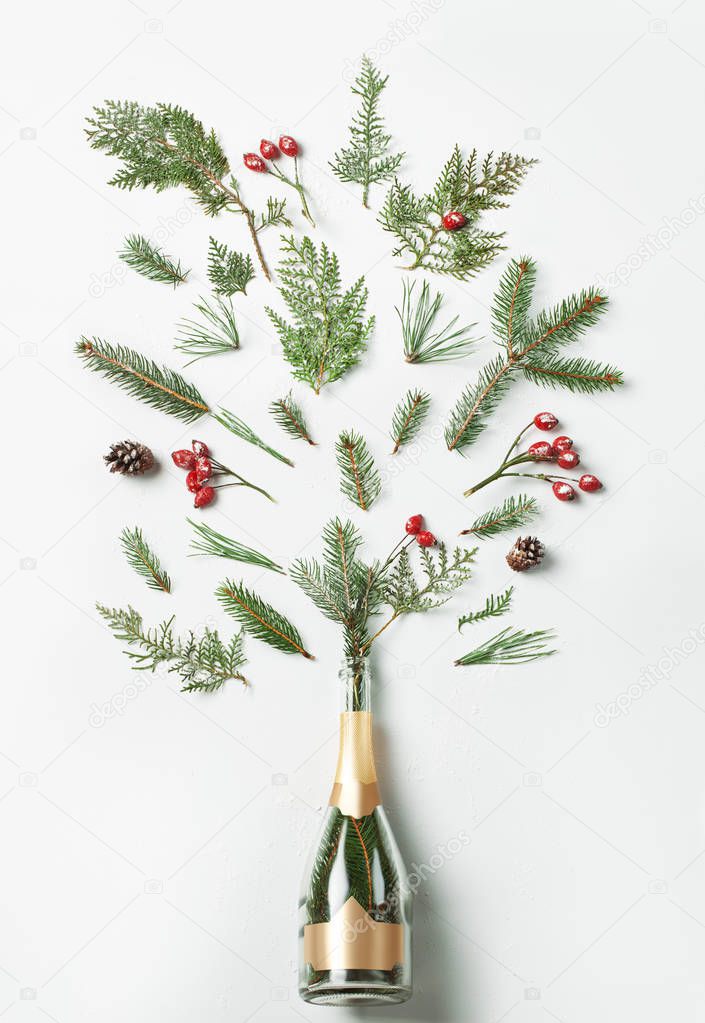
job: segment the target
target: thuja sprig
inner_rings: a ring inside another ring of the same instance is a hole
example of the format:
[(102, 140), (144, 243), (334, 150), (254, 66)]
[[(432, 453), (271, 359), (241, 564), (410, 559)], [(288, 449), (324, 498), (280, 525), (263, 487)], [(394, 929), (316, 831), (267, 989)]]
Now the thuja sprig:
[(469, 354), (477, 340), (468, 333), (476, 324), (472, 324), (454, 329), (459, 317), (455, 316), (446, 326), (434, 331), (434, 326), (444, 297), (439, 291), (431, 300), (431, 292), (427, 281), (423, 282), (418, 300), (414, 300), (414, 290), (416, 283), (405, 280), (403, 284), (402, 308), (395, 307), (401, 322), (404, 353), (406, 361), (412, 364), (420, 364), (449, 361), (462, 358)]
[(230, 296), (237, 292), (246, 293), (246, 287), (255, 276), (252, 261), (249, 255), (244, 255), (228, 247), (225, 243), (221, 243), (211, 236), (209, 240), (208, 263), (208, 277), (213, 287), (214, 292), (218, 295)]
[(381, 479), (365, 440), (363, 436), (352, 430), (341, 432), (336, 445), (337, 462), (340, 472), (340, 486), (344, 495), (364, 511), (368, 510), (379, 495), (381, 488)]
[(488, 539), (504, 532), (521, 528), (532, 520), (538, 512), (537, 500), (522, 494), (508, 498), (499, 506), (494, 507), (476, 518), (470, 527), (461, 531), (460, 535), (473, 535), (479, 539)]
[(130, 566), (144, 579), (150, 588), (165, 593), (171, 593), (171, 581), (169, 575), (162, 567), (158, 557), (150, 548), (139, 527), (136, 526), (132, 529), (124, 528), (119, 538), (123, 551)]
[(183, 319), (178, 325), (179, 330), (174, 348), (192, 357), (186, 365), (190, 365), (202, 358), (238, 350), (240, 346), (239, 332), (235, 318), (233, 306), (230, 299), (215, 296), (213, 303), (203, 298), (193, 305), (202, 317), (201, 322), (191, 319)]
[(271, 308), (266, 310), (279, 335), (285, 359), (291, 364), (294, 377), (310, 385), (317, 395), (325, 384), (337, 380), (358, 363), (374, 325), (374, 317), (364, 320), (364, 312), (368, 293), (362, 276), (346, 292), (342, 291), (339, 263), (336, 255), (322, 242), (319, 251), (308, 237), (299, 242), (292, 236), (282, 242), (283, 258), (279, 266), (280, 292), (290, 312), (293, 322), (289, 323)]
[(301, 408), (290, 392), (285, 396), (270, 403), (270, 411), (278, 425), (290, 436), (295, 439), (302, 439), (314, 447), (316, 443), (311, 437)]
[(134, 670), (156, 670), (159, 665), (166, 664), (169, 672), (179, 674), (183, 692), (201, 691), (213, 692), (219, 689), (229, 680), (235, 680), (247, 685), (247, 680), (239, 669), (247, 662), (243, 650), (243, 632), (236, 633), (228, 644), (221, 642), (217, 631), (206, 628), (202, 636), (198, 637), (190, 630), (184, 639), (173, 634), (173, 616), (154, 628), (144, 627), (142, 616), (130, 606), (125, 609), (109, 608), (97, 603), (96, 607), (118, 640), (138, 649), (125, 649), (125, 655), (135, 662), (132, 666)]
[(263, 553), (245, 545), (216, 531), (204, 523), (199, 523), (187, 518), (187, 520), (194, 530), (196, 535), (191, 541), (190, 545), (195, 555), (224, 557), (232, 560), (261, 567), (280, 574), (286, 574), (284, 568)]
[(292, 654), (298, 653), (307, 659), (315, 659), (305, 648), (300, 633), (288, 619), (255, 593), (245, 588), (244, 584), (226, 580), (216, 589), (216, 596), (227, 613), (236, 619), (246, 632), (256, 638), (285, 653)]
[(596, 323), (607, 307), (607, 297), (591, 287), (569, 297), (554, 307), (543, 311), (534, 319), (528, 318), (536, 275), (536, 264), (527, 257), (511, 261), (501, 279), (492, 310), (493, 328), (503, 352), (482, 368), (476, 383), (466, 387), (451, 414), (444, 433), (448, 449), (460, 451), (474, 442), (486, 426), (490, 416), (514, 379), (521, 375), (532, 381), (592, 393), (613, 389), (623, 383), (621, 372), (615, 367), (580, 358), (564, 359), (557, 353), (563, 345), (574, 342)]
[(481, 161), (474, 150), (465, 161), (457, 144), (430, 193), (417, 196), (410, 187), (395, 179), (387, 195), (379, 220), (384, 229), (395, 235), (399, 244), (393, 253), (411, 258), (408, 270), (420, 268), (466, 280), (488, 265), (504, 247), (502, 243), (503, 234), (482, 229), (480, 223), (483, 212), (504, 208), (509, 204), (504, 199), (517, 189), (535, 161), (506, 152), (496, 157), (491, 153)]
[(416, 436), (428, 414), (431, 402), (430, 395), (418, 389), (408, 390), (404, 397), (395, 407), (390, 435), (394, 443), (392, 454), (396, 454), (402, 445), (408, 443)]
[(379, 111), (380, 98), (388, 80), (388, 76), (382, 76), (368, 57), (363, 56), (360, 71), (350, 91), (361, 100), (359, 111), (355, 114), (349, 127), (350, 143), (336, 153), (329, 165), (335, 174), (344, 182), (357, 183), (362, 186), (362, 204), (367, 208), (370, 185), (392, 179), (405, 154), (388, 154), (391, 135), (386, 132)]
[(459, 633), (465, 625), (484, 621), (491, 617), (498, 617), (509, 611), (514, 587), (510, 586), (504, 593), (497, 596), (493, 594), (486, 598), (485, 606), (480, 611), (472, 612), (460, 617), (457, 624)]
[(145, 278), (162, 283), (169, 283), (175, 288), (181, 283), (185, 282), (190, 271), (182, 268), (179, 261), (175, 262), (159, 248), (142, 235), (132, 234), (125, 237), (123, 250), (119, 253), (119, 257), (133, 269)]
[(498, 633), (498, 634), (454, 662), (455, 666), (498, 665), (521, 664), (552, 655), (557, 651), (546, 646), (554, 639), (554, 633), (549, 630), (540, 630), (529, 632), (508, 627)]
[(207, 131), (199, 120), (181, 107), (160, 103), (150, 107), (131, 101), (107, 101), (104, 106), (94, 108), (92, 117), (88, 118), (86, 133), (92, 148), (102, 150), (121, 160), (121, 165), (108, 183), (122, 189), (149, 188), (161, 191), (171, 187), (183, 186), (191, 192), (207, 215), (214, 216), (225, 209), (244, 216), (258, 261), (267, 280), (271, 279), (258, 236), (258, 230), (270, 223), (282, 222), (283, 204), (278, 219), (270, 201), (267, 214), (258, 225), (257, 215), (242, 199), (237, 181), (231, 176), (225, 180), (230, 170), (228, 159), (214, 130)]

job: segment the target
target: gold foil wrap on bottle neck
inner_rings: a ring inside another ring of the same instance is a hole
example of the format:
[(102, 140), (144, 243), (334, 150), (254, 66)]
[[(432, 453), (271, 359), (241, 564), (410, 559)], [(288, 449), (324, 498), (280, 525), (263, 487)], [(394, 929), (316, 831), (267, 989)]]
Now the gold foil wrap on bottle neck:
[(357, 818), (368, 815), (381, 801), (378, 788), (372, 741), (372, 714), (366, 711), (341, 712), (340, 719), (340, 729), (339, 752), (334, 784), (329, 801), (329, 805), (338, 807), (342, 813)]
[(355, 969), (391, 970), (395, 965), (404, 963), (404, 928), (402, 924), (377, 923), (359, 904), (352, 895), (329, 922), (305, 925), (304, 930), (304, 959), (314, 970)]

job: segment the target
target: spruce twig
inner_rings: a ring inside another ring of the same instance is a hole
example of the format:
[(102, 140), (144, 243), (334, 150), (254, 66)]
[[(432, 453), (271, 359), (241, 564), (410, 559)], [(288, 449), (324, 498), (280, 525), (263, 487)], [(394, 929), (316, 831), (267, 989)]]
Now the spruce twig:
[(285, 569), (263, 553), (236, 541), (216, 531), (204, 523), (194, 521), (187, 517), (188, 522), (193, 528), (196, 534), (190, 545), (195, 555), (221, 557), (261, 567), (280, 574), (286, 574)]
[(392, 454), (396, 454), (402, 445), (408, 443), (416, 436), (428, 414), (431, 402), (431, 396), (419, 389), (410, 390), (397, 405), (394, 411), (391, 431), (390, 435), (394, 443)]
[(521, 494), (506, 499), (501, 506), (495, 507), (484, 513), (475, 520), (470, 527), (461, 531), (460, 535), (473, 535), (479, 539), (487, 539), (504, 532), (522, 527), (532, 520), (538, 512), (538, 505), (534, 498)]
[(171, 581), (169, 575), (162, 567), (158, 558), (144, 539), (141, 529), (136, 526), (131, 530), (125, 526), (119, 539), (124, 553), (130, 566), (141, 576), (145, 579), (149, 588), (166, 593), (171, 593)]
[(540, 630), (528, 633), (520, 629), (508, 627), (487, 641), (453, 663), (457, 666), (501, 665), (525, 663), (554, 654), (555, 650), (546, 648), (548, 643), (555, 637), (551, 630)]
[(418, 301), (414, 302), (413, 295), (416, 282), (403, 281), (402, 309), (395, 307), (401, 322), (404, 353), (406, 361), (412, 364), (419, 364), (448, 361), (462, 358), (469, 354), (477, 340), (469, 334), (475, 323), (454, 329), (459, 317), (455, 316), (446, 326), (434, 332), (433, 328), (443, 300), (443, 295), (439, 291), (431, 301), (431, 292), (427, 281), (423, 281)]
[(174, 348), (192, 357), (186, 365), (190, 365), (202, 358), (238, 350), (240, 346), (240, 340), (231, 299), (216, 296), (213, 303), (201, 297), (199, 302), (194, 303), (195, 308), (202, 316), (201, 322), (190, 319), (184, 319), (178, 324), (179, 330)]
[(243, 584), (225, 580), (216, 591), (216, 596), (227, 613), (234, 617), (246, 631), (258, 639), (285, 653), (298, 653), (308, 659), (315, 659), (304, 647), (303, 641), (296, 627), (284, 616), (252, 591), (247, 590)]
[(316, 443), (311, 437), (301, 408), (290, 392), (285, 396), (270, 403), (270, 411), (278, 425), (290, 436), (296, 439), (302, 439), (314, 447)]
[(465, 624), (472, 624), (486, 620), (491, 617), (498, 617), (505, 613), (509, 610), (514, 587), (510, 586), (503, 594), (496, 596), (493, 594), (486, 598), (485, 606), (480, 611), (468, 613), (458, 619), (458, 631), (460, 632)]
[(341, 476), (340, 483), (343, 494), (364, 511), (368, 510), (379, 495), (381, 487), (381, 479), (364, 437), (352, 430), (341, 432), (336, 445), (337, 462)]
[(141, 275), (148, 279), (163, 283), (169, 283), (175, 288), (181, 283), (185, 282), (190, 271), (182, 268), (180, 262), (175, 262), (157, 246), (152, 244), (147, 238), (138, 234), (131, 234), (125, 238), (123, 250), (119, 254), (119, 258)]
[(250, 255), (244, 255), (228, 247), (225, 243), (221, 243), (211, 236), (209, 240), (208, 263), (208, 277), (216, 294), (229, 297), (238, 292), (245, 294), (247, 285), (253, 280), (255, 275)]

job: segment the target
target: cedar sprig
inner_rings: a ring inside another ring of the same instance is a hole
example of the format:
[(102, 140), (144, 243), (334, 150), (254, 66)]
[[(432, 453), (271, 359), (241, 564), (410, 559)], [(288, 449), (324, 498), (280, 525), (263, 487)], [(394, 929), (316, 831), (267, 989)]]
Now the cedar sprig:
[(507, 531), (518, 529), (529, 523), (538, 513), (538, 505), (535, 498), (521, 494), (507, 498), (500, 506), (492, 508), (475, 519), (470, 527), (461, 531), (460, 535), (473, 535), (479, 539), (488, 539)]
[(368, 510), (379, 495), (381, 488), (381, 479), (364, 437), (353, 430), (341, 432), (336, 445), (337, 462), (340, 472), (340, 486), (343, 494), (364, 511)]
[(200, 301), (193, 304), (202, 318), (200, 322), (192, 319), (184, 319), (178, 324), (179, 330), (174, 348), (192, 357), (186, 365), (190, 365), (202, 358), (238, 350), (240, 346), (240, 339), (231, 299), (215, 296), (213, 303), (201, 297)]
[(396, 406), (393, 414), (392, 427), (390, 435), (394, 443), (392, 454), (396, 454), (402, 445), (408, 443), (417, 435), (427, 416), (431, 405), (431, 396), (419, 389), (413, 389), (408, 391)]
[(185, 282), (190, 271), (182, 268), (179, 261), (175, 262), (157, 246), (152, 244), (147, 238), (138, 234), (132, 234), (125, 237), (123, 250), (119, 253), (119, 257), (133, 269), (145, 278), (162, 283), (169, 283), (175, 288), (181, 283)]
[(242, 254), (228, 247), (225, 243), (219, 243), (212, 235), (209, 239), (208, 262), (208, 277), (216, 294), (229, 297), (237, 292), (246, 293), (246, 286), (255, 278), (254, 270), (250, 256)]
[(554, 654), (556, 650), (546, 647), (554, 638), (555, 634), (549, 630), (539, 630), (531, 632), (507, 627), (490, 639), (454, 662), (455, 666), (502, 665), (527, 663)]
[(187, 520), (194, 530), (196, 535), (191, 541), (190, 545), (195, 555), (222, 557), (264, 568), (280, 574), (286, 574), (285, 569), (263, 553), (241, 543), (216, 531), (204, 523), (196, 522), (187, 517)]
[(270, 226), (276, 226), (292, 228), (292, 223), (287, 216), (285, 212), (286, 208), (286, 200), (269, 197), (267, 200), (267, 205), (266, 212), (260, 215), (259, 219), (256, 225), (256, 233)]
[(315, 446), (316, 442), (311, 438), (302, 409), (290, 392), (285, 396), (270, 403), (270, 411), (278, 425), (290, 436), (295, 439), (303, 439), (310, 445)]
[(391, 179), (397, 170), (403, 158), (404, 153), (392, 155), (388, 152), (391, 135), (386, 132), (379, 111), (380, 98), (388, 80), (388, 76), (382, 76), (368, 57), (363, 56), (360, 71), (351, 90), (354, 95), (360, 97), (361, 103), (349, 126), (350, 144), (338, 151), (330, 163), (332, 170), (343, 182), (358, 183), (362, 186), (362, 204), (367, 208), (370, 185)]
[(224, 426), (231, 432), (245, 441), (258, 447), (273, 457), (287, 465), (293, 468), (294, 462), (269, 445), (250, 427), (241, 419), (221, 406), (217, 413), (213, 413), (213, 418)]
[(162, 567), (158, 557), (150, 548), (139, 527), (136, 526), (132, 529), (124, 528), (119, 538), (123, 551), (130, 566), (144, 579), (150, 588), (165, 593), (171, 593), (171, 581), (169, 575)]
[(544, 310), (533, 320), (528, 317), (536, 275), (535, 262), (526, 256), (511, 262), (502, 276), (493, 304), (492, 321), (497, 340), (504, 351), (482, 368), (476, 382), (466, 388), (451, 413), (445, 432), (448, 449), (460, 451), (474, 442), (487, 425), (487, 421), (515, 378), (522, 374), (527, 379), (540, 384), (558, 386), (591, 394), (613, 389), (624, 382), (618, 369), (579, 357), (566, 360), (558, 356), (557, 351), (561, 346), (578, 340), (606, 311), (608, 298), (592, 287), (569, 297), (552, 308)]
[(96, 603), (97, 611), (107, 622), (117, 639), (138, 650), (129, 649), (124, 652), (133, 662), (133, 670), (156, 670), (159, 665), (166, 664), (169, 672), (179, 674), (183, 692), (215, 692), (231, 679), (249, 684), (240, 669), (246, 662), (243, 650), (244, 634), (237, 632), (228, 644), (222, 643), (217, 631), (206, 628), (202, 636), (198, 637), (190, 630), (184, 639), (174, 635), (173, 626), (174, 616), (151, 628), (145, 628), (141, 615), (130, 606), (125, 609), (108, 608)]
[(509, 611), (514, 587), (510, 586), (503, 594), (497, 595), (492, 594), (486, 598), (485, 606), (480, 611), (470, 612), (466, 615), (462, 616), (458, 619), (458, 631), (461, 632), (463, 625), (472, 624), (486, 620), (491, 617), (498, 617)]
[(374, 317), (364, 320), (364, 313), (368, 292), (362, 276), (347, 291), (343, 292), (337, 256), (322, 242), (319, 251), (308, 237), (299, 242), (292, 236), (282, 241), (283, 258), (279, 266), (280, 292), (291, 314), (292, 322), (288, 322), (271, 308), (266, 310), (279, 335), (285, 359), (291, 364), (294, 377), (310, 385), (317, 395), (325, 384), (337, 380), (357, 364), (367, 345), (367, 340), (374, 326)]
[(216, 590), (216, 596), (227, 613), (236, 619), (246, 631), (254, 637), (285, 653), (292, 654), (298, 653), (308, 659), (315, 659), (305, 648), (300, 633), (288, 619), (255, 593), (245, 588), (242, 582), (238, 583), (226, 579)]
[[(410, 187), (395, 179), (388, 192), (379, 220), (384, 229), (395, 235), (399, 244), (393, 254), (411, 258), (408, 270), (420, 268), (466, 280), (491, 263), (503, 247), (503, 233), (484, 230), (480, 225), (483, 212), (504, 208), (509, 204), (504, 200), (517, 189), (535, 161), (506, 152), (496, 157), (491, 153), (481, 161), (474, 150), (465, 161), (457, 144), (430, 193), (417, 196)], [(460, 212), (467, 220), (460, 230), (448, 231), (442, 227), (442, 217), (450, 211)]]
[(477, 325), (474, 323), (454, 329), (459, 317), (457, 315), (443, 327), (434, 331), (434, 325), (443, 301), (443, 294), (438, 291), (431, 300), (431, 291), (428, 282), (424, 281), (417, 302), (413, 295), (416, 283), (404, 279), (401, 311), (397, 306), (396, 310), (401, 322), (404, 353), (407, 363), (420, 364), (449, 361), (462, 358), (469, 354), (477, 340), (468, 333)]

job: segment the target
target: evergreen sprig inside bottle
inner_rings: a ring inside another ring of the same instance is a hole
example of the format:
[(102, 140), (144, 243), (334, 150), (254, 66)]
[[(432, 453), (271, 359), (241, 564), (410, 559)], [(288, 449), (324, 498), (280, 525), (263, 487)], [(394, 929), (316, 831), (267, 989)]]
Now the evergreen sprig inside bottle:
[(335, 154), (330, 166), (336, 175), (344, 182), (359, 183), (362, 187), (362, 203), (367, 208), (370, 185), (391, 179), (397, 170), (403, 158), (404, 153), (393, 155), (388, 152), (391, 135), (386, 132), (379, 111), (380, 98), (388, 80), (388, 76), (383, 77), (368, 57), (363, 56), (360, 73), (351, 89), (354, 95), (360, 97), (361, 104), (350, 125), (350, 143)]
[(252, 261), (249, 255), (244, 255), (228, 247), (225, 243), (221, 243), (211, 236), (209, 240), (208, 265), (208, 277), (213, 287), (214, 292), (219, 295), (230, 296), (237, 292), (246, 293), (247, 284), (255, 277)]
[(285, 653), (292, 654), (299, 654), (308, 659), (315, 659), (305, 648), (300, 633), (288, 619), (255, 593), (247, 589), (242, 583), (225, 580), (216, 591), (216, 596), (227, 613), (234, 617), (245, 630), (256, 638)]
[(416, 283), (405, 280), (403, 284), (402, 308), (396, 310), (401, 322), (404, 351), (406, 361), (412, 364), (420, 364), (449, 361), (462, 358), (469, 354), (477, 340), (469, 334), (475, 323), (454, 329), (458, 319), (457, 315), (445, 326), (438, 330), (433, 330), (444, 296), (439, 291), (431, 301), (431, 293), (428, 282), (423, 282), (418, 300), (414, 300), (413, 294)]
[(132, 529), (124, 528), (119, 539), (124, 553), (130, 566), (144, 579), (150, 588), (165, 593), (171, 593), (171, 581), (169, 575), (162, 567), (158, 557), (151, 549), (143, 536), (141, 529), (136, 526)]
[(312, 439), (302, 409), (289, 391), (287, 395), (272, 402), (270, 406), (270, 411), (278, 425), (290, 436), (295, 439), (304, 439), (310, 446), (315, 446), (316, 442)]
[(124, 248), (119, 254), (120, 258), (139, 274), (151, 280), (163, 283), (169, 283), (175, 288), (181, 283), (185, 282), (190, 271), (182, 268), (179, 261), (175, 262), (160, 249), (143, 236), (138, 234), (132, 234), (125, 238)]
[(514, 587), (510, 586), (503, 594), (496, 596), (493, 594), (486, 598), (485, 606), (480, 611), (468, 613), (458, 619), (458, 631), (460, 632), (464, 625), (471, 624), (486, 620), (491, 617), (498, 617), (509, 611)]
[(364, 437), (352, 430), (341, 432), (336, 445), (337, 464), (340, 470), (340, 481), (343, 494), (364, 511), (368, 510), (379, 495), (381, 488), (381, 479)]
[(397, 405), (394, 411), (390, 435), (394, 443), (392, 454), (396, 454), (401, 446), (409, 442), (416, 436), (428, 414), (431, 402), (430, 395), (418, 389), (410, 390)]
[(393, 254), (411, 258), (408, 269), (420, 268), (466, 280), (491, 263), (503, 248), (503, 233), (484, 230), (480, 225), (483, 212), (504, 208), (509, 204), (504, 200), (517, 189), (535, 161), (506, 152), (496, 157), (491, 153), (481, 161), (474, 150), (465, 161), (457, 144), (430, 193), (417, 196), (410, 186), (395, 180), (387, 195), (379, 220), (384, 229), (395, 235), (399, 244)]
[(192, 357), (187, 366), (202, 358), (238, 350), (240, 346), (239, 332), (235, 318), (232, 302), (229, 298), (215, 296), (214, 301), (210, 302), (202, 297), (194, 306), (203, 319), (199, 321), (184, 318), (178, 325), (179, 331), (174, 348)]
[(284, 257), (279, 265), (280, 292), (290, 312), (293, 322), (289, 323), (268, 306), (267, 311), (279, 335), (285, 357), (292, 367), (294, 377), (310, 385), (317, 395), (324, 385), (340, 378), (358, 362), (367, 345), (367, 340), (374, 326), (374, 317), (364, 320), (364, 311), (368, 294), (363, 277), (343, 293), (337, 256), (322, 242), (319, 251), (307, 236), (300, 242), (292, 236), (283, 240)]
[(191, 541), (191, 548), (197, 555), (218, 556), (264, 568), (280, 574), (286, 574), (284, 569), (265, 554), (239, 542), (216, 531), (204, 523), (200, 523), (187, 519), (197, 535)]

